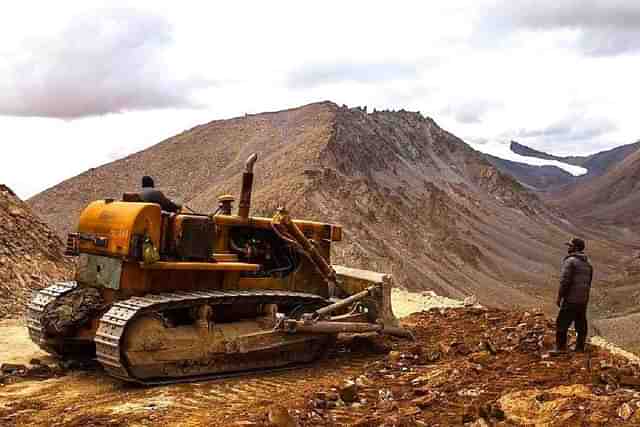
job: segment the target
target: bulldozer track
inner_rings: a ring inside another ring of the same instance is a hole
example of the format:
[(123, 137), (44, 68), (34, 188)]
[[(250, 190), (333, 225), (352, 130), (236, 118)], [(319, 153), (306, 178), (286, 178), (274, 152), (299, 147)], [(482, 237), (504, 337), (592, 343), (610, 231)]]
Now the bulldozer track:
[(26, 314), (26, 320), (29, 333), (31, 339), (47, 352), (57, 354), (58, 350), (46, 340), (45, 334), (41, 320), (45, 308), (49, 303), (71, 291), (77, 287), (77, 282), (57, 282), (41, 290), (35, 291), (27, 307)]
[[(108, 374), (121, 380), (149, 385), (154, 385), (220, 378), (227, 378), (239, 375), (234, 373), (212, 374), (198, 371), (207, 368), (198, 366), (181, 366), (182, 370), (192, 370), (194, 374), (180, 377), (149, 379), (136, 378), (129, 370), (123, 356), (121, 342), (127, 327), (133, 319), (144, 314), (161, 312), (165, 310), (196, 306), (204, 304), (212, 305), (233, 304), (305, 304), (326, 301), (323, 297), (313, 294), (297, 292), (272, 290), (255, 290), (251, 291), (232, 290), (228, 291), (187, 291), (157, 294), (150, 294), (143, 297), (133, 297), (116, 303), (101, 318), (95, 339), (97, 360), (104, 368)], [(237, 369), (241, 371), (258, 370), (265, 371), (261, 367), (250, 364), (244, 369)], [(288, 368), (266, 369), (267, 372), (276, 372)], [(292, 354), (290, 362), (295, 363), (296, 354)]]

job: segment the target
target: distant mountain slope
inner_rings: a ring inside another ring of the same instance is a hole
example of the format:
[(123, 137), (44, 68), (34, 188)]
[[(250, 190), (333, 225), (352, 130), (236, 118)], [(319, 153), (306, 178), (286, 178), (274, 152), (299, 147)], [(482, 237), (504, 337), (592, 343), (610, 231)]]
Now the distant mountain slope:
[(516, 162), (485, 154), (486, 157), (489, 162), (501, 171), (511, 176), (530, 189), (535, 190), (543, 190), (557, 187), (565, 185), (575, 181), (576, 177), (562, 169), (556, 166), (544, 165), (546, 166), (539, 166)]
[(55, 233), (43, 222), (34, 216), (28, 205), (22, 201), (6, 186), (0, 184), (0, 318), (21, 312), (27, 299), (31, 295), (31, 290), (41, 288), (53, 280), (68, 279), (71, 272), (71, 263), (62, 256), (62, 243)]
[(633, 143), (619, 146), (612, 149), (600, 152), (587, 156), (556, 156), (527, 147), (512, 140), (510, 147), (513, 152), (526, 156), (559, 161), (583, 167), (589, 170), (588, 177), (601, 175), (613, 166), (619, 163), (631, 154), (640, 149), (640, 141)]
[(514, 153), (529, 157), (532, 157), (549, 160), (563, 161), (564, 159), (563, 157), (557, 156), (552, 155), (529, 147), (521, 144), (515, 141), (511, 141), (510, 148)]
[(571, 156), (561, 157), (542, 152), (512, 141), (509, 148), (512, 152), (522, 156), (560, 162), (586, 168), (588, 173), (576, 177), (555, 166), (538, 166), (521, 163), (488, 155), (487, 160), (503, 172), (508, 174), (516, 179), (524, 185), (531, 189), (541, 191), (555, 191), (566, 186), (579, 185), (603, 174), (623, 161), (629, 156), (640, 149), (640, 142), (620, 146), (613, 149), (586, 156)]
[(548, 196), (550, 202), (563, 209), (571, 211), (575, 217), (591, 223), (629, 227), (633, 228), (636, 232), (640, 232), (640, 175), (640, 149), (636, 151), (614, 166), (604, 174), (593, 178), (578, 185), (569, 186)]
[[(444, 295), (460, 297), (474, 293), (485, 303), (499, 305), (552, 303), (556, 284), (548, 285), (564, 250), (562, 243), (573, 231), (570, 223), (545, 207), (541, 201), (516, 181), (489, 163), (484, 156), (418, 113), (381, 111), (370, 113), (358, 108), (339, 107), (329, 101), (283, 111), (210, 122), (179, 134), (145, 150), (74, 177), (32, 198), (30, 204), (62, 234), (71, 229), (83, 207), (94, 198), (119, 197), (123, 191), (136, 191), (141, 174), (150, 174), (170, 196), (182, 198), (193, 208), (206, 212), (215, 210), (217, 196), (223, 193), (238, 194), (244, 159), (252, 152), (259, 152), (254, 189), (253, 214), (270, 215), (277, 206), (284, 204), (297, 216), (345, 225), (345, 241), (335, 248), (335, 262), (393, 273), (398, 283), (412, 289), (433, 289)], [(613, 256), (608, 245), (594, 242), (593, 250), (602, 254), (603, 273)]]

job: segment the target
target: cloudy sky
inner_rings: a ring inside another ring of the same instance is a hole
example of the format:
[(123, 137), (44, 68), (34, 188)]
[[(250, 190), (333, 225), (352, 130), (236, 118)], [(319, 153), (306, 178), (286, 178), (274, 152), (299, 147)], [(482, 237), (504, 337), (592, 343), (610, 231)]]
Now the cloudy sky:
[(465, 140), (476, 143), (514, 140), (556, 154), (588, 154), (640, 139), (640, 122), (636, 117), (636, 103), (640, 96), (640, 2), (633, 0), (561, 0), (331, 1), (279, 1), (187, 2), (137, 1), (135, 9), (122, 2), (67, 1), (51, 3), (24, 0), (3, 8), (0, 26), (0, 180), (26, 198), (73, 175), (141, 149), (197, 124), (249, 113), (281, 109), (327, 99), (352, 106), (366, 105), (370, 108), (419, 110)]

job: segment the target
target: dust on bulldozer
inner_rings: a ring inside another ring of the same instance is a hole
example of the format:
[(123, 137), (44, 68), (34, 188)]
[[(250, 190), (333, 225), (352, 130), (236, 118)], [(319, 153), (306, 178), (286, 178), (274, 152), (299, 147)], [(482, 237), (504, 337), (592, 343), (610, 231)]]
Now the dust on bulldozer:
[(237, 216), (232, 214), (233, 197), (221, 196), (219, 209), (213, 214), (163, 212), (158, 204), (143, 203), (137, 194), (125, 193), (121, 202), (110, 199), (96, 201), (88, 205), (81, 214), (77, 231), (68, 236), (66, 254), (79, 257), (74, 281), (56, 283), (35, 293), (28, 306), (27, 325), (31, 339), (47, 352), (66, 358), (97, 359), (107, 374), (126, 381), (147, 384), (169, 383), (224, 376), (260, 369), (278, 369), (313, 361), (325, 354), (339, 333), (377, 333), (408, 337), (409, 333), (400, 328), (391, 308), (390, 297), (392, 283), (389, 275), (332, 265), (330, 261), (331, 244), (342, 240), (342, 228), (337, 225), (294, 219), (281, 207), (271, 219), (249, 216), (256, 156), (252, 155), (246, 162)]

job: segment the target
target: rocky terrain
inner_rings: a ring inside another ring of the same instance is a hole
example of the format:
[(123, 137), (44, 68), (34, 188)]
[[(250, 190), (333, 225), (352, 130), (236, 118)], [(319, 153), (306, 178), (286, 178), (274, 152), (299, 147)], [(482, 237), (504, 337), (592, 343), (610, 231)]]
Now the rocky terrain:
[[(532, 306), (554, 301), (556, 266), (564, 251), (562, 243), (574, 230), (570, 221), (547, 208), (536, 195), (486, 161), (485, 157), (420, 113), (404, 111), (367, 111), (363, 108), (340, 107), (327, 101), (285, 111), (252, 115), (200, 125), (138, 153), (100, 167), (63, 182), (29, 200), (32, 207), (62, 235), (72, 228), (82, 207), (96, 198), (119, 197), (123, 191), (136, 191), (142, 174), (152, 175), (168, 195), (185, 201), (191, 208), (208, 213), (215, 209), (217, 196), (224, 193), (238, 194), (244, 161), (251, 152), (259, 152), (254, 188), (253, 214), (270, 216), (278, 205), (285, 205), (297, 216), (342, 224), (346, 228), (345, 241), (336, 247), (333, 262), (392, 273), (399, 285), (415, 290), (430, 289), (442, 295), (462, 298), (473, 293), (485, 304)], [(601, 263), (599, 274), (606, 275), (613, 266), (615, 249), (605, 241), (594, 241), (591, 246)]]
[(36, 217), (29, 206), (18, 198), (8, 187), (0, 184), (0, 318), (18, 314), (22, 311), (25, 302), (30, 296), (32, 289), (42, 288), (52, 281), (68, 278), (71, 273), (71, 262), (63, 257), (63, 245), (58, 236), (41, 220)]
[(594, 347), (586, 355), (566, 354), (555, 356), (547, 351), (553, 341), (554, 325), (539, 312), (520, 312), (466, 308), (453, 309), (437, 309), (415, 314), (405, 320), (405, 324), (411, 327), (417, 338), (415, 343), (394, 342), (386, 357), (367, 365), (362, 375), (345, 379), (330, 388), (317, 390), (307, 394), (291, 412), (297, 416), (300, 425), (350, 425), (359, 426), (398, 425), (461, 425), (478, 426), (501, 425), (635, 425), (640, 422), (640, 367), (635, 363)]
[[(25, 333), (7, 334), (7, 326), (0, 321), (0, 342), (12, 345), (0, 347), (0, 424), (8, 426), (98, 426), (102, 427), (158, 425), (169, 426), (428, 426), (464, 425), (476, 427), (530, 425), (561, 426), (631, 426), (640, 423), (640, 367), (637, 362), (592, 345), (586, 354), (568, 353), (554, 356), (549, 353), (554, 334), (554, 323), (538, 311), (507, 311), (445, 302), (458, 307), (435, 307), (410, 315), (401, 322), (417, 337), (415, 341), (369, 336), (344, 336), (326, 360), (299, 369), (272, 373), (251, 373), (242, 377), (205, 382), (146, 388), (127, 385), (107, 377), (97, 368), (65, 365), (41, 356), (21, 343), (29, 344)], [(436, 303), (437, 295), (427, 295), (426, 304)], [(422, 298), (417, 294), (410, 294), (418, 301)], [(21, 348), (17, 358), (15, 348)]]

